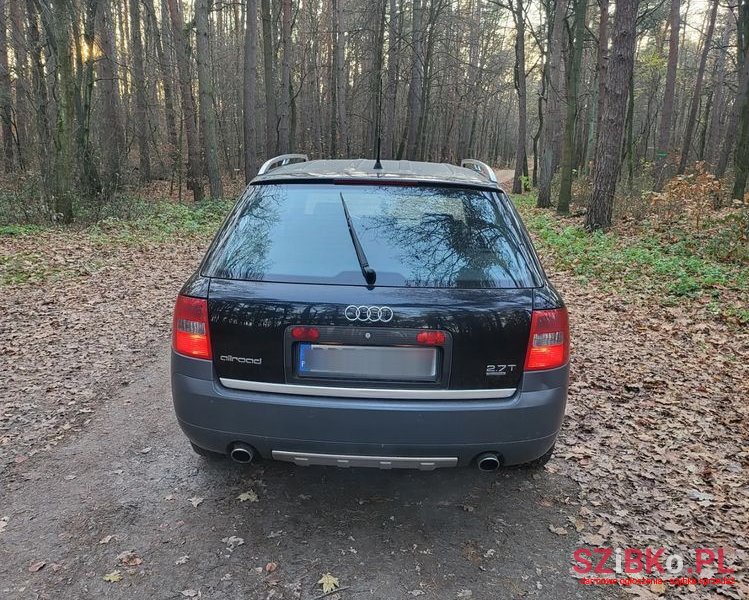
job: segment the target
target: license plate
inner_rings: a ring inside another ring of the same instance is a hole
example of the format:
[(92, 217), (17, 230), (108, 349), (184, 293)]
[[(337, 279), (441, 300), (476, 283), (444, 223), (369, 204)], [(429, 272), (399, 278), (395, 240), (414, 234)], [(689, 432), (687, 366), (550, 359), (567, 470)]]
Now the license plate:
[(298, 376), (304, 377), (401, 381), (436, 381), (438, 353), (437, 348), (362, 346), (319, 344), (299, 343), (298, 366)]

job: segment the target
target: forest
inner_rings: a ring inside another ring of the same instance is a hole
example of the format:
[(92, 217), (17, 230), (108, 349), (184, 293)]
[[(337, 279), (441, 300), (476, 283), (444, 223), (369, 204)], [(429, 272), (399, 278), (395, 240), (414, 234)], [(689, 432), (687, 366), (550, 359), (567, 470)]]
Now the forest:
[(374, 157), (379, 139), (383, 158), (456, 162), (465, 157), (478, 158), (500, 169), (514, 169), (512, 192), (537, 192), (537, 205), (568, 214), (571, 204), (586, 212), (586, 229), (609, 229), (616, 206), (652, 204), (671, 190), (677, 199), (694, 186), (715, 208), (744, 198), (749, 160), (749, 1), (737, 0), (182, 0), (0, 0), (0, 116), (3, 170), (0, 218), (4, 223), (96, 220), (124, 195), (138, 194), (160, 181), (159, 192), (186, 201), (227, 197), (253, 176), (266, 157), (297, 151), (316, 157)]

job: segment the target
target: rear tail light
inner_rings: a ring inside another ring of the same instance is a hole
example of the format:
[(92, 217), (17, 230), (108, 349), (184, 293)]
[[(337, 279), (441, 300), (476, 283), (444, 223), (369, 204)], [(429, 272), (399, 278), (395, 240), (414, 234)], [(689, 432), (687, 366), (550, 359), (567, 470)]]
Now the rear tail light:
[(569, 334), (568, 317), (566, 308), (551, 310), (534, 310), (532, 314), (531, 329), (525, 364), (525, 371), (552, 369), (563, 366), (569, 361)]
[(291, 335), (294, 340), (303, 341), (309, 341), (313, 342), (319, 340), (320, 334), (319, 329), (315, 327), (296, 326), (291, 329)]
[(209, 332), (208, 311), (207, 300), (180, 295), (177, 300), (174, 313), (173, 328), (173, 347), (176, 352), (189, 357), (210, 360), (212, 356)]
[(446, 339), (444, 332), (440, 331), (422, 331), (417, 334), (417, 343), (424, 345), (435, 346), (444, 344)]

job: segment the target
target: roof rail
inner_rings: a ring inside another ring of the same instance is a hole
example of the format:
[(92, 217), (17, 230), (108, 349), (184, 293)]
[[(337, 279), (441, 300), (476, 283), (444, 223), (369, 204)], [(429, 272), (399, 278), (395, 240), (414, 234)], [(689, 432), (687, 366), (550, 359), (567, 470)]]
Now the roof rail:
[(461, 163), (461, 167), (467, 168), (485, 176), (490, 181), (493, 183), (497, 183), (496, 173), (486, 164), (476, 159), (464, 159)]
[(309, 158), (306, 154), (283, 154), (270, 159), (263, 164), (258, 171), (258, 175), (262, 175), (266, 173), (277, 166), (282, 166), (288, 164), (292, 161), (308, 162)]

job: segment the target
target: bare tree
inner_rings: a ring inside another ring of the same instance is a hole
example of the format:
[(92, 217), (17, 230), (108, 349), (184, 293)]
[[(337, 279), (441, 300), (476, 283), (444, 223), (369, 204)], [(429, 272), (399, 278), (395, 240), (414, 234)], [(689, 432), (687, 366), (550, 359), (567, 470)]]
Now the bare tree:
[(667, 161), (669, 155), (674, 111), (674, 96), (679, 53), (680, 31), (680, 0), (671, 0), (669, 23), (670, 27), (669, 50), (663, 100), (656, 152), (655, 175), (655, 189), (660, 191), (665, 181)]

